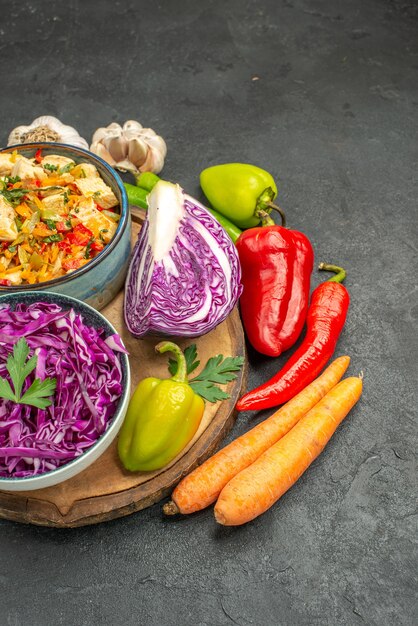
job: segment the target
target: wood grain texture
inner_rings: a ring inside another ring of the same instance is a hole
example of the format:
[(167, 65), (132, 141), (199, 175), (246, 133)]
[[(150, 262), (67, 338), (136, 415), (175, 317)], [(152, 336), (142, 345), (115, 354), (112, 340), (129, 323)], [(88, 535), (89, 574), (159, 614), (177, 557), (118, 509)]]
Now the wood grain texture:
[[(76, 527), (105, 521), (133, 513), (157, 502), (169, 494), (175, 485), (189, 472), (213, 453), (234, 423), (236, 415), (234, 407), (245, 380), (246, 370), (245, 365), (237, 379), (228, 384), (227, 390), (231, 397), (223, 402), (214, 404), (206, 403), (205, 412), (200, 426), (194, 438), (181, 454), (167, 467), (156, 472), (132, 473), (125, 471), (117, 456), (117, 439), (95, 463), (73, 478), (55, 486), (35, 491), (14, 493), (0, 491), (0, 518), (27, 523), (58, 527)], [(150, 375), (167, 377), (167, 355), (156, 356), (154, 349), (157, 339), (136, 340), (130, 335), (123, 321), (123, 292), (102, 312), (110, 320), (121, 335), (130, 354), (133, 391), (139, 380)], [(210, 333), (194, 340), (178, 340), (179, 345), (183, 348), (191, 343), (196, 342), (202, 367), (211, 356), (221, 353), (225, 356), (245, 355), (245, 345), (243, 332), (237, 308), (227, 319)], [(138, 231), (138, 226), (135, 230), (135, 238)]]

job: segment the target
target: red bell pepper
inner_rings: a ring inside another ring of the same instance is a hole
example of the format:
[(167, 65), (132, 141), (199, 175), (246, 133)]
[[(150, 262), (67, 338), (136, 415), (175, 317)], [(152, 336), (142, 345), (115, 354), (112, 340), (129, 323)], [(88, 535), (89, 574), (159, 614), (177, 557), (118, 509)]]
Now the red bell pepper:
[(242, 270), (243, 292), (240, 299), (240, 310), (246, 334), (252, 346), (260, 353), (276, 357), (293, 345), (299, 337), (305, 321), (309, 300), (310, 278), (313, 266), (313, 249), (308, 239), (303, 233), (284, 228), (284, 218), (282, 214), (283, 226), (276, 225), (267, 214), (261, 214), (262, 226), (248, 229), (241, 234), (236, 243)]
[(105, 245), (100, 242), (99, 242), (96, 240), (95, 240), (91, 242), (90, 246), (90, 250), (94, 252), (98, 252), (102, 250), (103, 250), (104, 246)]
[(249, 410), (259, 410), (277, 406), (288, 401), (314, 380), (332, 356), (336, 346), (337, 341), (345, 322), (350, 299), (348, 291), (341, 283), (346, 275), (345, 271), (337, 266), (321, 264), (318, 269), (336, 272), (336, 276), (321, 284), (313, 292), (307, 318), (307, 330), (305, 338), (300, 346), (280, 371), (267, 382), (242, 396), (235, 407), (240, 411)]
[(56, 228), (57, 232), (61, 233), (70, 231), (72, 227), (69, 225), (67, 225), (65, 221), (60, 221), (56, 223)]
[(68, 243), (75, 245), (84, 246), (88, 244), (93, 237), (92, 231), (80, 223), (76, 225), (73, 229), (73, 231), (66, 236), (65, 239)]
[(67, 254), (71, 252), (71, 243), (65, 239), (56, 243), (59, 249), (65, 252), (65, 254)]
[(41, 163), (42, 161), (42, 149), (38, 149), (35, 154), (35, 160), (37, 163)]
[(82, 264), (83, 263), (81, 259), (67, 259), (69, 260), (65, 260), (62, 264), (63, 269), (67, 271), (69, 270), (78, 269)]

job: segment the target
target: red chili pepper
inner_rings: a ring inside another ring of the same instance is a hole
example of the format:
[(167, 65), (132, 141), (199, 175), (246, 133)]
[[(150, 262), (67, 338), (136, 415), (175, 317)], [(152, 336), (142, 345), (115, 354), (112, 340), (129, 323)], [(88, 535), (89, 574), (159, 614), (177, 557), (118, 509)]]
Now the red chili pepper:
[(38, 149), (35, 154), (35, 157), (34, 157), (37, 163), (41, 163), (42, 159), (42, 149)]
[(46, 243), (42, 243), (40, 249), (40, 253), (42, 254), (45, 250), (47, 246), (47, 244)]
[(242, 396), (235, 407), (240, 411), (249, 410), (259, 410), (274, 407), (288, 401), (314, 380), (329, 360), (334, 352), (337, 341), (345, 322), (350, 299), (347, 289), (341, 283), (347, 275), (342, 268), (322, 263), (318, 269), (336, 272), (336, 276), (321, 284), (313, 291), (307, 317), (307, 331), (303, 342), (281, 370), (267, 382)]
[(293, 345), (299, 336), (305, 322), (308, 305), (311, 273), (313, 266), (313, 249), (307, 237), (302, 233), (284, 228), (284, 215), (282, 214), (283, 226), (276, 225), (267, 214), (262, 213), (262, 226), (248, 229), (241, 234), (236, 243), (242, 270), (243, 293), (240, 299), (240, 309), (246, 334), (253, 347), (260, 353), (276, 357)]
[(11, 281), (7, 279), (0, 279), (0, 285), (3, 286), (9, 286), (11, 285)]
[(104, 207), (100, 206), (97, 202), (95, 202), (95, 206), (97, 209), (97, 210), (101, 211), (105, 210)]

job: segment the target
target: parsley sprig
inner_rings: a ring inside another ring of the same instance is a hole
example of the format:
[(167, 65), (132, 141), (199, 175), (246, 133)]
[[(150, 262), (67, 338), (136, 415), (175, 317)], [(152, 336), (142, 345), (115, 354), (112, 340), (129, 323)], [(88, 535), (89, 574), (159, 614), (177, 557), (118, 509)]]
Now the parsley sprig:
[[(221, 400), (227, 399), (231, 396), (216, 385), (222, 385), (238, 378), (236, 373), (240, 370), (244, 362), (244, 357), (225, 357), (222, 355), (216, 355), (208, 360), (202, 371), (196, 376), (188, 381), (195, 393), (212, 403)], [(196, 344), (190, 344), (184, 351), (187, 367), (187, 375), (191, 374), (201, 363), (197, 358), (197, 351)], [(170, 373), (173, 375), (177, 372), (177, 361), (170, 358), (168, 368)]]
[(13, 389), (7, 379), (0, 377), (0, 396), (18, 404), (24, 404), (34, 406), (40, 409), (44, 409), (51, 405), (52, 401), (50, 398), (54, 392), (56, 387), (56, 378), (47, 378), (43, 380), (36, 378), (22, 396), (22, 390), (24, 381), (35, 368), (37, 363), (37, 357), (35, 354), (27, 360), (30, 350), (29, 346), (25, 338), (21, 338), (14, 346), (13, 353), (8, 355), (6, 367), (13, 384)]

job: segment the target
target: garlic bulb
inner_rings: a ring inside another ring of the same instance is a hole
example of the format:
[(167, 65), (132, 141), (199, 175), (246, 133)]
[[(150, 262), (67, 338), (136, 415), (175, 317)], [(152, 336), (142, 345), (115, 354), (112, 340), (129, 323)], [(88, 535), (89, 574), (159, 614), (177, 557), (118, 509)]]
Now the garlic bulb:
[(56, 118), (52, 116), (42, 116), (37, 118), (28, 126), (20, 126), (14, 129), (10, 134), (8, 140), (8, 146), (16, 144), (22, 144), (40, 141), (63, 143), (86, 149), (88, 149), (88, 144), (86, 140), (81, 137), (73, 127), (63, 124)]
[(126, 122), (122, 127), (115, 122), (106, 127), (97, 129), (93, 136), (90, 150), (102, 158), (112, 166), (122, 171), (129, 171), (135, 174), (141, 172), (150, 171), (157, 174), (162, 170), (167, 150), (166, 144), (163, 138), (159, 136), (150, 128), (143, 128), (139, 122), (131, 120)]

